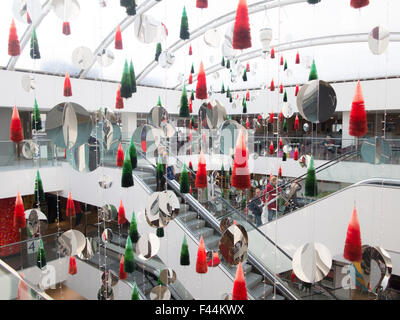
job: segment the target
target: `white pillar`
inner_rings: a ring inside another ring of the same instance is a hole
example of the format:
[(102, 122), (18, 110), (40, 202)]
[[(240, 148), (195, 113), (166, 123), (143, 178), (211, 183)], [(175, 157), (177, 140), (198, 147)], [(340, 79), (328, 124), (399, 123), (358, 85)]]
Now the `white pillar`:
[(342, 112), (342, 148), (347, 147), (354, 144), (355, 141), (353, 137), (349, 135), (349, 127), (350, 111), (346, 111)]

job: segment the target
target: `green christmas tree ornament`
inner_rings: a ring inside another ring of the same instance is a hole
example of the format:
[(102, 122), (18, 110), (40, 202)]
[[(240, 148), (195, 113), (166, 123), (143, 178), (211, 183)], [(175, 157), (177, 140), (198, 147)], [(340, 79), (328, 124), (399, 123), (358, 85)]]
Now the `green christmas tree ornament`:
[(287, 102), (288, 101), (287, 94), (286, 90), (285, 89), (283, 100), (283, 102)]
[(160, 54), (162, 53), (162, 47), (161, 43), (157, 43), (156, 49), (155, 60), (156, 61), (158, 62)]
[(225, 94), (226, 91), (225, 90), (224, 83), (222, 83), (221, 94)]
[(284, 71), (286, 71), (288, 68), (287, 60), (285, 59), (284, 67)]
[(124, 258), (124, 271), (128, 273), (133, 273), (135, 269), (134, 253), (132, 243), (130, 236), (127, 237)]
[(285, 117), (283, 124), (283, 128), (282, 126), (283, 131), (285, 131), (286, 133), (287, 129), (287, 121)]
[(191, 100), (194, 101), (195, 100), (195, 96), (194, 91), (192, 88), (191, 96)]
[(186, 9), (184, 5), (182, 16), (181, 19), (180, 33), (180, 37), (182, 40), (186, 40), (190, 38), (189, 28), (188, 23), (188, 19)]
[(32, 113), (32, 124), (31, 122), (32, 130), (38, 131), (42, 129), (42, 124), (41, 117), (37, 101), (35, 98), (34, 107)]
[(129, 236), (131, 240), (133, 243), (137, 243), (138, 239), (139, 239), (139, 235), (137, 227), (136, 216), (135, 218), (135, 213), (133, 210), (132, 215), (132, 217), (130, 223), (129, 232)]
[(37, 175), (35, 180), (34, 195), (34, 204), (38, 204), (40, 202), (44, 202), (45, 200), (45, 196), (43, 188), (43, 186), (39, 170), (37, 170)]
[(247, 112), (247, 104), (245, 98), (243, 97), (242, 105), (243, 107), (243, 114), (246, 114)]
[(129, 153), (131, 162), (132, 170), (136, 168), (137, 168), (137, 153), (136, 148), (133, 142), (133, 135), (130, 142), (129, 151)]
[(161, 98), (159, 95), (157, 105), (158, 107), (162, 107)]
[(123, 164), (121, 182), (121, 187), (126, 188), (132, 187), (134, 184), (132, 173), (132, 164), (130, 156), (130, 152), (126, 152), (125, 154), (125, 158)]
[(309, 77), (309, 81), (318, 79), (317, 68), (316, 69), (315, 59), (313, 59), (313, 61), (310, 71)]
[(131, 300), (140, 300), (139, 294), (136, 282), (134, 282), (132, 294), (131, 296)]
[(226, 97), (229, 98), (230, 98), (231, 94), (231, 92), (229, 86), (228, 87), (226, 93)]
[(192, 63), (191, 69), (191, 73), (194, 74), (195, 73), (194, 68), (194, 64)]
[(132, 97), (132, 86), (131, 82), (132, 82), (127, 61), (126, 59), (125, 61), (121, 82), (120, 93), (122, 98), (128, 98)]
[(30, 57), (33, 59), (39, 59), (41, 58), (38, 41), (35, 27), (33, 27), (31, 38), (30, 47)]
[(189, 106), (187, 94), (186, 87), (185, 83), (184, 85), (181, 97), (180, 104), (179, 117), (183, 117), (185, 118), (190, 117)]
[(230, 59), (227, 59), (226, 68), (229, 69), (230, 69), (231, 65), (230, 63)]
[(184, 194), (188, 193), (190, 192), (189, 179), (189, 175), (185, 164), (184, 163), (180, 177), (180, 192)]
[(37, 266), (41, 269), (42, 269), (47, 265), (46, 256), (46, 255), (42, 239), (40, 239), (39, 242), (39, 248), (37, 254)]
[(185, 266), (191, 265), (190, 264), (190, 258), (189, 254), (188, 243), (186, 237), (186, 235), (184, 235), (184, 236), (181, 249), (180, 258), (180, 265)]
[(225, 67), (225, 60), (224, 56), (222, 57), (221, 66), (224, 67)]
[(164, 228), (157, 228), (156, 234), (158, 238), (163, 238), (164, 236)]
[(312, 155), (310, 161), (307, 171), (307, 174), (305, 184), (305, 195), (308, 197), (316, 197), (318, 194), (318, 187), (316, 177), (316, 171), (314, 165), (314, 159)]
[(132, 93), (136, 93), (137, 91), (136, 78), (134, 69), (132, 59), (130, 62), (129, 72), (131, 80), (131, 89)]
[(242, 78), (244, 82), (245, 81), (246, 83), (247, 79), (247, 71), (245, 68), (244, 70)]

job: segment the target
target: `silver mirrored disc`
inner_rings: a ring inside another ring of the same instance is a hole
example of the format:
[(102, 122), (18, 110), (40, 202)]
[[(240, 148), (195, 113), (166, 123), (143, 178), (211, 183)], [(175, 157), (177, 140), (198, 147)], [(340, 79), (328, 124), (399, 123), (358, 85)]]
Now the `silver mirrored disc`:
[[(294, 109), (293, 108), (290, 104), (289, 102), (283, 102), (282, 107), (282, 112), (285, 118), (290, 118), (292, 117), (294, 113)], [(269, 120), (269, 116), (268, 114), (268, 118)]]
[(273, 36), (272, 29), (268, 27), (266, 27), (259, 30), (259, 39), (261, 43), (262, 51), (265, 52), (269, 51), (270, 49), (270, 45)]
[(171, 124), (166, 122), (162, 122), (161, 125), (161, 136), (164, 138), (171, 138), (175, 135), (176, 131), (175, 127)]
[(39, 157), (39, 145), (32, 141), (26, 140), (23, 143), (22, 150), (22, 154), (24, 158), (29, 160), (36, 159)]
[(228, 264), (232, 265), (236, 265), (240, 262), (242, 262), (247, 258), (248, 242), (248, 236), (246, 230), (240, 225), (233, 224), (229, 228), (225, 230), (219, 242), (219, 251)]
[(303, 85), (299, 91), (297, 98), (297, 106), (300, 113), (305, 119), (313, 123), (322, 123), (328, 120), (334, 113), (336, 109), (337, 101), (336, 94), (332, 86), (328, 83), (324, 81), (320, 80), (312, 80)]
[(258, 181), (254, 179), (251, 179), (251, 185), (254, 189), (255, 188), (259, 187)]
[(97, 62), (103, 67), (107, 67), (112, 65), (115, 59), (115, 57), (112, 51), (104, 49), (97, 54)]
[(113, 233), (111, 229), (109, 228), (105, 228), (107, 229), (104, 229), (102, 233), (101, 238), (104, 244), (105, 243), (109, 243), (113, 238)]
[(86, 143), (80, 146), (74, 146), (71, 150), (67, 151), (67, 158), (68, 162), (74, 170), (85, 173), (91, 172), (97, 169), (100, 165), (100, 158), (98, 155), (100, 152), (99, 148), (95, 145), (93, 146)]
[(85, 247), (86, 243), (86, 239), (84, 235), (80, 231), (71, 229), (63, 233), (58, 239), (58, 244), (60, 252), (65, 256), (70, 256), (79, 255)]
[(168, 221), (170, 221), (174, 219), (178, 216), (180, 208), (180, 203), (178, 198), (174, 192), (170, 190), (166, 191), (160, 192), (158, 200), (159, 202), (159, 208), (164, 215)]
[(153, 192), (155, 193), (151, 194), (147, 201), (146, 205), (145, 214), (146, 220), (149, 225), (154, 228), (162, 228), (168, 225), (169, 221), (168, 217), (160, 210), (159, 203), (159, 197), (161, 193), (162, 192)]
[(37, 209), (27, 209), (29, 210), (25, 210), (25, 218), (28, 219), (29, 219), (30, 214), (32, 211), (36, 211), (36, 213), (38, 217), (39, 220), (46, 220), (47, 222), (47, 218), (45, 214)]
[(75, 144), (77, 139), (78, 133), (78, 124), (77, 117), (75, 113), (74, 109), (71, 104), (67, 103), (65, 106), (64, 110), (63, 119), (63, 130), (64, 142), (67, 148), (68, 149), (72, 148)]
[(150, 291), (150, 299), (153, 300), (170, 300), (171, 298), (171, 294), (168, 288), (160, 285), (155, 287)]
[(102, 133), (102, 137), (103, 145), (104, 146), (106, 150), (110, 150), (113, 140), (114, 134), (113, 136), (114, 130), (112, 123), (109, 120), (105, 119), (101, 124)]
[(112, 182), (112, 177), (107, 175), (103, 175), (98, 181), (99, 186), (104, 189), (108, 189), (112, 187), (113, 181)]
[(242, 132), (246, 132), (245, 128), (236, 121), (234, 120), (226, 120), (220, 125), (218, 129), (218, 133), (220, 149), (221, 154), (227, 155), (231, 155), (236, 145), (238, 134), (240, 130), (245, 130)]
[(80, 254), (78, 254), (78, 257), (82, 260), (89, 260), (93, 257), (95, 252), (96, 252), (96, 247), (95, 245), (96, 243), (93, 238), (86, 237), (86, 244), (84, 248)]
[(76, 67), (81, 69), (85, 69), (90, 67), (94, 59), (94, 56), (91, 50), (87, 47), (82, 46), (77, 48), (72, 52), (72, 62)]
[(259, 181), (259, 185), (261, 186), (265, 186), (266, 185), (267, 179), (265, 178), (261, 178)]
[(369, 48), (371, 52), (375, 55), (379, 55), (383, 54), (386, 50), (389, 44), (389, 42), (390, 32), (383, 27), (382, 26), (378, 26), (374, 28), (373, 28), (371, 32), (369, 33), (368, 42)]
[(160, 248), (160, 240), (155, 234), (151, 233), (143, 235), (139, 238), (139, 239), (136, 245), (136, 252), (141, 260), (148, 260), (157, 255)]
[(139, 127), (134, 131), (133, 136), (133, 141), (137, 149), (144, 152), (154, 152), (158, 147), (160, 143), (161, 135), (161, 130), (150, 125), (144, 125)]
[(308, 132), (309, 130), (309, 124), (308, 123), (304, 123), (303, 128), (304, 132)]
[(169, 268), (166, 268), (162, 270), (159, 277), (160, 277), (161, 282), (165, 285), (171, 284), (175, 282), (177, 277), (176, 274), (176, 273), (173, 269)]
[(97, 300), (114, 300), (114, 292), (111, 286), (107, 285), (102, 285), (98, 292), (97, 298), (99, 299)]
[(28, 12), (31, 19), (32, 23), (36, 23), (42, 13), (42, 7), (40, 1), (41, 0), (14, 0), (12, 10), (13, 12), (13, 16), (20, 22), (24, 23), (28, 23)]
[(21, 78), (21, 84), (24, 91), (29, 93), (35, 89), (35, 79), (33, 75), (27, 74), (23, 74)]
[(134, 26), (134, 30), (136, 38), (140, 41), (144, 43), (160, 42), (165, 36), (165, 28), (161, 22), (148, 15), (143, 14), (136, 16)]
[(161, 53), (159, 57), (158, 63), (162, 68), (167, 69), (171, 68), (175, 61), (175, 56), (172, 52), (168, 51), (165, 51)]
[(106, 270), (102, 273), (101, 280), (104, 286), (108, 285), (109, 286), (113, 287), (118, 284), (119, 278), (112, 270)]
[(293, 270), (295, 274), (298, 278), (304, 282), (309, 283), (315, 283), (321, 281), (329, 272), (331, 268), (332, 264), (332, 257), (328, 248), (322, 244), (318, 243), (307, 243), (297, 249), (293, 257), (292, 264)]
[(116, 219), (118, 215), (118, 212), (114, 205), (109, 204), (106, 204), (100, 209), (99, 214), (99, 219), (106, 222), (109, 222)]
[(213, 29), (206, 31), (203, 38), (206, 45), (207, 45), (211, 47), (216, 48), (220, 45), (221, 39), (217, 29)]
[(361, 155), (364, 161), (373, 164), (384, 164), (388, 162), (391, 157), (392, 153), (391, 147), (387, 141), (382, 138), (378, 137), (371, 137), (361, 145)]
[(77, 0), (53, 0), (52, 3), (52, 7), (53, 11), (57, 17), (63, 21), (72, 21), (76, 19), (79, 15), (80, 11), (80, 6)]
[(153, 126), (158, 128), (162, 126), (161, 125), (162, 123), (167, 121), (168, 114), (167, 110), (164, 107), (156, 106), (152, 108), (148, 116), (148, 123)]
[(27, 226), (29, 229), (31, 235), (35, 235), (38, 233), (39, 229), (39, 219), (37, 210), (33, 209), (32, 209), (29, 214), (29, 216), (27, 220)]
[(221, 233), (225, 233), (223, 232), (230, 227), (232, 224), (233, 226), (233, 219), (230, 217), (225, 217), (227, 218), (223, 218), (220, 223), (220, 229)]

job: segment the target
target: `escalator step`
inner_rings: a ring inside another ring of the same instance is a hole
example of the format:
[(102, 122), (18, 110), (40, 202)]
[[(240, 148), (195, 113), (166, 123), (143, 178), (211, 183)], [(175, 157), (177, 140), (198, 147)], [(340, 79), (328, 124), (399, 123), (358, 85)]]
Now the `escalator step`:
[(203, 220), (198, 219), (194, 219), (192, 220), (187, 222), (186, 225), (188, 228), (193, 229), (200, 229), (204, 227), (205, 227), (205, 221)]
[(273, 292), (273, 287), (270, 285), (264, 285), (264, 283), (260, 282), (258, 285), (248, 291), (256, 300), (263, 300), (270, 296)]
[(181, 220), (183, 222), (187, 221), (186, 222), (191, 220), (196, 219), (198, 214), (195, 212), (191, 211), (187, 211), (187, 212), (178, 215), (179, 220)]
[(248, 289), (252, 289), (253, 288), (259, 284), (260, 284), (263, 278), (262, 275), (251, 272), (247, 274), (246, 274), (245, 278), (246, 282), (246, 285)]
[(212, 228), (205, 227), (195, 230), (193, 230), (194, 235), (198, 238), (200, 238), (202, 235), (205, 243), (207, 242), (207, 238), (213, 235), (214, 234), (214, 230)]
[(204, 238), (205, 245), (208, 250), (217, 250), (220, 239), (220, 237), (216, 235), (213, 235), (206, 238)]

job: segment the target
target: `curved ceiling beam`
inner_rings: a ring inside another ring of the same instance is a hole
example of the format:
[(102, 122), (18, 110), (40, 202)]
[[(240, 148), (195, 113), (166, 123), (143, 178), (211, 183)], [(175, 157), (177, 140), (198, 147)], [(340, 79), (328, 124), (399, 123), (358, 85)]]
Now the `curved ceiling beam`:
[[(132, 16), (128, 16), (123, 19), (119, 24), (122, 32), (135, 21), (137, 17), (151, 9), (151, 8), (161, 1), (154, 0), (146, 0), (141, 4), (137, 7), (137, 11), (136, 15)], [(94, 52), (94, 58), (92, 62), (88, 68), (81, 70), (79, 74), (79, 78), (85, 78), (87, 74), (95, 64), (97, 60), (96, 57), (102, 50), (107, 48), (114, 40), (117, 27), (115, 27), (106, 37), (100, 44)]]
[[(179, 40), (167, 49), (165, 50), (172, 52), (176, 51), (188, 43), (194, 40), (204, 34), (208, 30), (217, 28), (223, 25), (231, 22), (235, 20), (236, 14), (236, 9), (227, 14), (219, 17), (211, 21), (200, 27), (194, 31), (190, 35), (190, 39), (186, 40)], [(272, 9), (280, 6), (283, 7), (289, 5), (305, 2), (308, 0), (263, 0), (248, 6), (248, 14), (251, 15), (268, 9)], [(158, 64), (156, 61), (153, 61), (145, 67), (144, 70), (139, 73), (137, 79), (138, 83), (148, 75)]]
[[(274, 46), (275, 52), (281, 52), (298, 49), (316, 46), (339, 44), (351, 43), (368, 42), (369, 33), (356, 33), (358, 34), (337, 35), (314, 38), (311, 38), (294, 41)], [(246, 61), (258, 58), (263, 55), (261, 49), (257, 49), (243, 54), (236, 57), (239, 61)], [(214, 73), (227, 67), (222, 67), (220, 63), (212, 66), (206, 69), (205, 72), (207, 76)], [(390, 32), (390, 42), (400, 42), (400, 32)], [(179, 89), (182, 87), (183, 83), (177, 85), (172, 88), (174, 89)], [(193, 74), (193, 83), (197, 82), (197, 74)], [(188, 83), (188, 80), (185, 80), (185, 83)]]
[(52, 0), (48, 0), (43, 4), (42, 8), (42, 12), (35, 24), (31, 24), (27, 27), (20, 41), (21, 54), (19, 56), (13, 57), (10, 58), (8, 63), (6, 67), (7, 70), (14, 70), (15, 65), (21, 55), (27, 44), (30, 39), (32, 30), (34, 25), (35, 25), (36, 30), (38, 28), (42, 21), (47, 15), (50, 11), (52, 4)]

